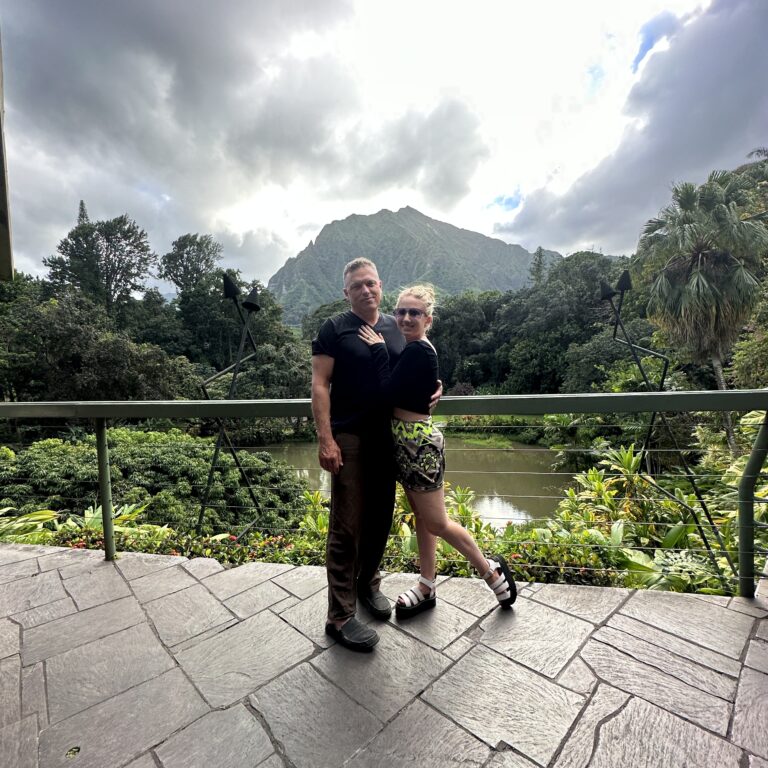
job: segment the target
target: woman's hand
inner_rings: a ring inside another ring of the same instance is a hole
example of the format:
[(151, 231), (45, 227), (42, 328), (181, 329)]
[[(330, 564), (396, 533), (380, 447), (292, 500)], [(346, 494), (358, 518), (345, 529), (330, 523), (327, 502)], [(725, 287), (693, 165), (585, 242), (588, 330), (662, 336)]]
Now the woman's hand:
[(385, 342), (384, 337), (380, 334), (376, 333), (369, 325), (363, 325), (359, 328), (358, 335), (363, 341), (370, 346), (378, 344), (384, 344)]

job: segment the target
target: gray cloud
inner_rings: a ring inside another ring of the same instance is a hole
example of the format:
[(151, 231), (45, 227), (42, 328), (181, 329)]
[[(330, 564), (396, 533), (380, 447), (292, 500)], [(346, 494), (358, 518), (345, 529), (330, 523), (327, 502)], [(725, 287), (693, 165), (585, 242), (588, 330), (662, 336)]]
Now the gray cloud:
[(496, 224), (495, 232), (531, 248), (539, 244), (566, 252), (593, 246), (609, 253), (632, 253), (644, 223), (668, 203), (671, 184), (684, 180), (702, 182), (711, 169), (737, 167), (753, 147), (765, 145), (768, 122), (768, 90), (763, 86), (768, 65), (768, 5), (762, 0), (716, 0), (707, 11), (676, 31), (667, 50), (654, 53), (645, 64), (640, 80), (630, 93), (624, 109), (639, 121), (626, 131), (617, 150), (579, 180), (561, 197), (542, 189), (529, 194), (519, 215), (513, 220)]
[[(35, 271), (73, 224), (79, 199), (84, 197), (93, 218), (111, 217), (127, 211), (149, 232), (153, 247), (162, 252), (184, 231), (206, 231), (213, 211), (243, 195), (243, 170), (251, 183), (268, 173), (271, 180), (286, 180), (298, 165), (315, 160), (327, 131), (317, 116), (337, 114), (350, 86), (328, 62), (309, 72), (306, 64), (285, 54), (290, 36), (306, 31), (324, 31), (351, 13), (348, 0), (233, 0), (221, 5), (202, 0), (142, 0), (105, 4), (97, 0), (27, 0), (4, 9), (3, 36), (6, 125), (14, 248), (19, 269)], [(278, 93), (272, 80), (275, 68), (280, 71)], [(250, 139), (250, 154), (244, 151), (243, 140)]]

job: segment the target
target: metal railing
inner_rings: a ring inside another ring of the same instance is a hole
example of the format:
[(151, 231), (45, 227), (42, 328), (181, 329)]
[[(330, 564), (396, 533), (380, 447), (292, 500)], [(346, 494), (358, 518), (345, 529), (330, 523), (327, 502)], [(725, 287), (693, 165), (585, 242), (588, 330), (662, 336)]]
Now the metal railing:
[[(752, 598), (755, 593), (755, 529), (766, 524), (755, 521), (754, 508), (756, 501), (755, 488), (768, 452), (768, 390), (736, 390), (732, 391), (613, 393), (447, 397), (442, 399), (436, 411), (437, 416), (527, 416), (549, 414), (638, 414), (660, 412), (699, 412), (762, 411), (766, 412), (738, 488), (738, 518), (739, 534), (738, 575), (739, 595)], [(131, 419), (184, 419), (195, 418), (224, 419), (244, 419), (270, 417), (311, 417), (310, 401), (306, 399), (285, 400), (177, 401), (125, 402), (48, 402), (0, 403), (0, 419), (67, 420), (89, 420), (95, 425), (106, 559), (113, 559), (115, 555), (107, 432), (108, 421)]]

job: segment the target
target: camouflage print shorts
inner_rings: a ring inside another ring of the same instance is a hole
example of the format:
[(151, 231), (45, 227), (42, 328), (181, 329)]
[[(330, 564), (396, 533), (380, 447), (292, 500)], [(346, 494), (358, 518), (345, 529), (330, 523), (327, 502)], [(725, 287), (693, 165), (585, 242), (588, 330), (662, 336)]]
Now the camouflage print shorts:
[(443, 435), (438, 428), (434, 426), (431, 417), (427, 420), (415, 421), (404, 421), (392, 418), (392, 432), (395, 444), (395, 457), (397, 470), (397, 479), (405, 489), (423, 492), (437, 490), (443, 486), (445, 464)]

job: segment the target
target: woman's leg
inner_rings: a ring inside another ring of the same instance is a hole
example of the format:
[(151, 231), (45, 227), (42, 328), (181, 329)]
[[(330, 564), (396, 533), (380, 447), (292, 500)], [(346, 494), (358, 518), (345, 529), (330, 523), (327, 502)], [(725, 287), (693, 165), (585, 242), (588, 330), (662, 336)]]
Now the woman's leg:
[[(436, 574), (436, 538), (427, 528), (422, 516), (415, 512), (415, 521), (419, 558), (419, 569), (422, 576), (431, 581), (435, 580)], [(429, 589), (423, 585), (419, 585), (427, 595)]]
[[(435, 537), (439, 536), (464, 555), (482, 577), (488, 570), (488, 563), (470, 533), (458, 523), (450, 519), (446, 513), (443, 487), (434, 491), (406, 491), (408, 498), (417, 520), (417, 537), (420, 524), (431, 539), (431, 571), (425, 572), (425, 561), (421, 560), (422, 575), (434, 579), (435, 557)], [(419, 542), (420, 559), (422, 557), (422, 548)]]

